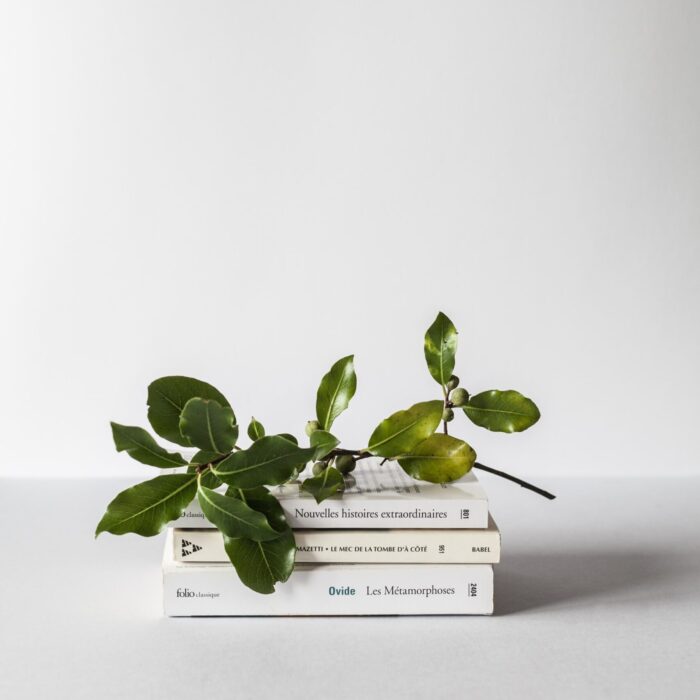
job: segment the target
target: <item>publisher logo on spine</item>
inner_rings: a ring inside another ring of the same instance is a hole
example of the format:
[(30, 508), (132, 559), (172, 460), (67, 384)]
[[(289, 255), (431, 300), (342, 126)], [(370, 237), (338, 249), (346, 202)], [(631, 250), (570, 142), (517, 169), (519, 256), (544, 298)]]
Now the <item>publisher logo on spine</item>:
[(181, 553), (182, 559), (198, 551), (202, 550), (202, 547), (195, 544), (187, 540), (183, 539), (181, 542)]
[(220, 598), (221, 593), (217, 592), (199, 591), (194, 591), (186, 587), (178, 587), (175, 594), (177, 598)]

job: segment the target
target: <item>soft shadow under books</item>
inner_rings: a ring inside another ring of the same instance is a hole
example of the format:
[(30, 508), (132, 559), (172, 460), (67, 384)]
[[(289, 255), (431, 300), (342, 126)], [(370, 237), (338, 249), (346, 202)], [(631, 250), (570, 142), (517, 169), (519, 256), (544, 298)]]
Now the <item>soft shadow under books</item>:
[(495, 587), (495, 615), (503, 615), (550, 607), (571, 607), (589, 605), (593, 603), (623, 605), (627, 602), (638, 602), (642, 599), (657, 600), (672, 595), (676, 597), (692, 593), (698, 566), (688, 560), (687, 553), (663, 551), (621, 550), (596, 550), (531, 552), (526, 551), (507, 553), (502, 563), (496, 566)]

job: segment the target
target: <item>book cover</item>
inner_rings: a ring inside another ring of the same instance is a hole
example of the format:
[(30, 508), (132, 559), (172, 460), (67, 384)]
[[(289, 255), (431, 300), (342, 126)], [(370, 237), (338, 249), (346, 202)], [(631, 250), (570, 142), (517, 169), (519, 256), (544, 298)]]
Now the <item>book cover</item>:
[[(318, 505), (310, 494), (301, 491), (298, 482), (270, 489), (278, 499), (292, 528), (335, 529), (391, 528), (396, 529), (484, 528), (488, 527), (488, 499), (476, 476), (471, 472), (457, 481), (446, 484), (434, 484), (416, 481), (407, 475), (396, 462), (388, 461), (382, 464), (379, 459), (370, 458), (360, 462), (350, 477), (344, 496), (329, 498)], [(195, 500), (171, 526), (179, 528), (202, 528), (211, 527)]]
[(163, 593), (164, 611), (167, 616), (291, 616), (404, 615), (491, 614), (493, 610), (493, 568), (487, 564), (299, 564), (288, 582), (277, 585), (275, 594), (261, 595), (245, 587), (239, 580), (232, 566), (224, 563), (192, 564), (175, 561), (173, 554), (173, 530), (168, 530), (163, 561)]
[[(438, 530), (416, 529), (368, 529), (354, 530), (306, 529), (295, 531), (297, 547), (296, 562), (301, 563), (458, 563), (489, 564), (499, 563), (501, 546), (500, 533), (494, 521), (490, 517), (488, 529), (450, 529)], [(228, 562), (221, 533), (214, 529), (175, 529), (173, 533), (173, 553), (175, 561), (192, 562)]]

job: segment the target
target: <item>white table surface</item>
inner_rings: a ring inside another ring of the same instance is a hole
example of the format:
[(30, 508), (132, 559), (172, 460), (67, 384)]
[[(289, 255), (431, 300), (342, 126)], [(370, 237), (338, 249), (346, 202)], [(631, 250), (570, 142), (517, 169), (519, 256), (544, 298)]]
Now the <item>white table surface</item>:
[(496, 614), (492, 617), (314, 618), (261, 619), (229, 618), (168, 619), (161, 616), (160, 563), (163, 536), (147, 539), (134, 536), (93, 538), (94, 527), (110, 498), (128, 482), (71, 480), (60, 481), (4, 480), (0, 483), (1, 542), (0, 587), (0, 697), (10, 700), (25, 698), (288, 698), (607, 698), (700, 698), (700, 479), (622, 481), (544, 480), (559, 497), (552, 503), (494, 477), (482, 477), (503, 536), (503, 562), (496, 568)]

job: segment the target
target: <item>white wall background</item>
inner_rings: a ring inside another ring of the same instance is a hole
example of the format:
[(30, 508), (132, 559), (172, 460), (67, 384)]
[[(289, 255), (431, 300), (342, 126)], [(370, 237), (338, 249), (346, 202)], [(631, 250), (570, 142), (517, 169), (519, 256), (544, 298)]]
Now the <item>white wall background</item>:
[(172, 2), (18, 2), (3, 2), (0, 11), (0, 265), (1, 319), (0, 474), (18, 476), (150, 475), (152, 471), (112, 451), (108, 420), (145, 425), (145, 386), (155, 377), (176, 372), (206, 379), (226, 392), (242, 422), (253, 413), (272, 431), (301, 431), (313, 412), (317, 381), (336, 358), (355, 351), (360, 386), (352, 407), (335, 425), (350, 446), (361, 447), (380, 418), (439, 391), (424, 367), (421, 337), (439, 308), (450, 314), (461, 332), (457, 371), (469, 389), (516, 388), (537, 400), (544, 417), (532, 431), (519, 435), (492, 435), (464, 422), (458, 432), (473, 443), (482, 461), (527, 476), (697, 474), (700, 379), (700, 4), (691, 1), (519, 2)]

